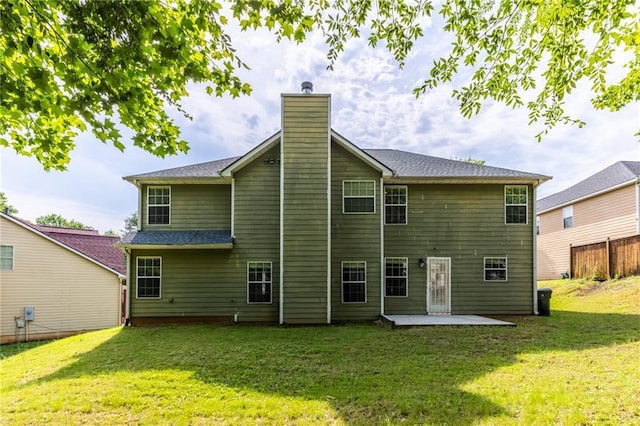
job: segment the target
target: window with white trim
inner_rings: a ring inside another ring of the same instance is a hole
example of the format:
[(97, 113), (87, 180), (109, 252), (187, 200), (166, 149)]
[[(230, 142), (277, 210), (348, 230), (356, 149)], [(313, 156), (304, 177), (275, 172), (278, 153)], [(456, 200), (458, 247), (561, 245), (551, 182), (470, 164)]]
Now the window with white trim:
[(528, 187), (525, 185), (514, 185), (510, 186), (505, 186), (505, 224), (527, 224), (528, 196)]
[(342, 263), (342, 303), (366, 303), (366, 262), (362, 261), (347, 261)]
[(507, 257), (484, 257), (484, 281), (507, 281)]
[(390, 297), (406, 297), (408, 294), (408, 258), (403, 258), (401, 257), (395, 258), (389, 257), (391, 258), (385, 258), (385, 296)]
[(14, 247), (10, 245), (0, 245), (0, 270), (14, 270)]
[(264, 303), (268, 304), (272, 303), (272, 262), (253, 261), (247, 263), (247, 303), (254, 304)]
[(407, 186), (385, 186), (385, 224), (407, 224)]
[(154, 298), (159, 299), (161, 296), (162, 258), (157, 256), (150, 256), (148, 257), (137, 257), (137, 271), (136, 275), (137, 285), (137, 298)]
[(375, 213), (375, 181), (343, 181), (343, 213)]
[(170, 220), (171, 188), (168, 186), (149, 186), (147, 189), (147, 223), (150, 225), (170, 225)]
[(573, 226), (573, 206), (571, 205), (572, 206), (567, 206), (562, 209), (563, 221), (563, 228), (569, 228)]

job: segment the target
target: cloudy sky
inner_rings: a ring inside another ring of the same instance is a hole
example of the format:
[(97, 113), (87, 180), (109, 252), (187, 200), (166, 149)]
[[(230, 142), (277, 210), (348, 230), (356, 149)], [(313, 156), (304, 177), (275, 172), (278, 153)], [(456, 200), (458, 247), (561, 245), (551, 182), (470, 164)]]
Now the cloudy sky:
[(124, 218), (137, 209), (137, 191), (134, 186), (122, 180), (123, 176), (242, 155), (278, 130), (280, 123), (280, 93), (299, 93), (301, 81), (313, 81), (315, 93), (330, 93), (332, 97), (332, 128), (362, 148), (392, 148), (452, 159), (468, 158), (481, 159), (489, 165), (549, 175), (554, 178), (537, 189), (539, 198), (555, 193), (618, 161), (625, 160), (640, 160), (640, 143), (632, 136), (640, 126), (640, 106), (636, 103), (617, 113), (593, 111), (586, 91), (577, 93), (569, 99), (568, 110), (588, 123), (585, 128), (559, 127), (538, 144), (534, 137), (538, 128), (528, 127), (527, 110), (514, 110), (498, 104), (486, 103), (481, 113), (469, 120), (459, 114), (457, 104), (450, 97), (451, 86), (443, 86), (416, 99), (411, 90), (422, 82), (430, 63), (445, 52), (447, 38), (436, 31), (436, 24), (420, 42), (403, 69), (399, 69), (391, 56), (382, 48), (372, 49), (362, 40), (351, 40), (333, 70), (327, 71), (326, 49), (320, 34), (313, 34), (302, 46), (291, 43), (276, 44), (274, 37), (266, 33), (239, 33), (232, 39), (240, 55), (252, 69), (241, 74), (253, 87), (253, 95), (239, 99), (208, 97), (202, 87), (191, 86), (191, 97), (182, 103), (193, 117), (193, 121), (186, 120), (177, 113), (173, 114), (191, 147), (190, 154), (161, 159), (131, 146), (123, 153), (97, 141), (89, 133), (79, 137), (67, 172), (44, 172), (35, 159), (17, 156), (12, 150), (1, 149), (1, 187), (11, 204), (19, 210), (18, 216), (32, 221), (39, 216), (55, 212), (103, 231), (123, 229)]

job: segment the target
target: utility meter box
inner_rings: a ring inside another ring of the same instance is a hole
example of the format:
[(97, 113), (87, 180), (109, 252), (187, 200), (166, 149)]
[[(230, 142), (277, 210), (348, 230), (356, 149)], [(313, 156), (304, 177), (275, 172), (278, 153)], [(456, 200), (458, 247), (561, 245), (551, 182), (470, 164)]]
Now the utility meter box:
[(16, 319), (16, 327), (19, 328), (24, 328), (25, 326), (25, 320), (23, 319)]
[(24, 308), (24, 319), (27, 321), (34, 321), (35, 317), (35, 310), (33, 306), (28, 306)]

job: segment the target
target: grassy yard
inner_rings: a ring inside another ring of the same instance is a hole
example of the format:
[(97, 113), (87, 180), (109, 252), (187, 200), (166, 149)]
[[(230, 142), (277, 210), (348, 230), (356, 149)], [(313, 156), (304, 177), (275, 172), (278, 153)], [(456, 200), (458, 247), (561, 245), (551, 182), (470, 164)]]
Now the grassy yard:
[(5, 424), (401, 424), (640, 424), (640, 277), (603, 283), (560, 281), (540, 283), (553, 289), (551, 317), (505, 317), (518, 327), (433, 327), (396, 330), (373, 325), (292, 328), (235, 326), (187, 326), (108, 329), (51, 342), (13, 345), (1, 347), (0, 423)]

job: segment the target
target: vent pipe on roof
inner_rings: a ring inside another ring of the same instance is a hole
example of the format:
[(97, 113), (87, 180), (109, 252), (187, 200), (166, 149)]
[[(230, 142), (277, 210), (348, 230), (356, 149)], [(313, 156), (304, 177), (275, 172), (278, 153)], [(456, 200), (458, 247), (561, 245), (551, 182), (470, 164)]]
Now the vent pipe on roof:
[(306, 81), (302, 83), (302, 93), (307, 94), (311, 94), (313, 91), (313, 85), (311, 82), (307, 81)]

